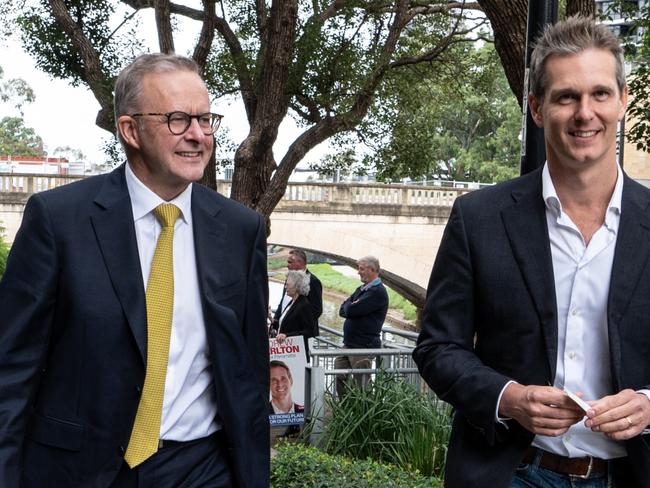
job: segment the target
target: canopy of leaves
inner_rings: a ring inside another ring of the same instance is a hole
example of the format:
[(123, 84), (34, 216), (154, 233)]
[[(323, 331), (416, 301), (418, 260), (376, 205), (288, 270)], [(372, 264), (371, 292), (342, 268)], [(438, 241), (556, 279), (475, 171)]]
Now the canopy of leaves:
[(628, 82), (630, 96), (628, 106), (628, 115), (633, 121), (626, 133), (627, 139), (636, 144), (637, 149), (650, 152), (650, 1), (641, 6), (637, 5), (643, 2), (631, 2), (623, 0), (613, 1), (608, 10), (602, 13), (605, 18), (612, 19), (634, 19), (630, 29), (626, 28), (621, 33), (625, 48), (627, 60), (632, 63), (633, 70)]
[(376, 168), (376, 179), (383, 181), (394, 181), (406, 178), (418, 180), (435, 178), (489, 182), (499, 181), (516, 176), (518, 171), (520, 148), (519, 136), (521, 115), (516, 99), (511, 93), (493, 46), (489, 44), (479, 49), (463, 44), (449, 50), (446, 55), (454, 59), (455, 63), (444, 63), (434, 72), (415, 67), (409, 69), (398, 78), (391, 75), (380, 94), (367, 122), (361, 125), (359, 136), (371, 147), (365, 155), (356, 150), (359, 144), (349, 144), (348, 148), (335, 155), (331, 155), (316, 168), (322, 171), (331, 171), (336, 168), (362, 173)]
[(43, 141), (35, 132), (32, 128), (26, 127), (22, 118), (18, 117), (5, 117), (0, 120), (0, 154), (4, 155), (27, 156), (34, 156), (39, 157), (43, 156)]

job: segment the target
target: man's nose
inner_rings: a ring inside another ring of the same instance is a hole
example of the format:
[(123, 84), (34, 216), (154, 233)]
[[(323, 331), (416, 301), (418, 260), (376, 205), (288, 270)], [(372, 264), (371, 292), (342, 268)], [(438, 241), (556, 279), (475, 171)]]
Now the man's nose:
[(588, 96), (583, 96), (579, 101), (576, 108), (575, 119), (581, 121), (591, 120), (594, 116), (594, 101)]
[(198, 119), (194, 118), (190, 119), (190, 124), (184, 135), (186, 138), (194, 140), (201, 140), (206, 137), (210, 137), (204, 134), (203, 130), (200, 126)]

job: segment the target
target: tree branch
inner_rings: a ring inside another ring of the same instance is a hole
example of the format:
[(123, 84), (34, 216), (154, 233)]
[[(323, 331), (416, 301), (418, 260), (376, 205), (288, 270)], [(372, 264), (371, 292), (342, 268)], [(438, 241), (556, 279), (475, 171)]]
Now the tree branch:
[(171, 23), (170, 3), (169, 0), (154, 0), (155, 18), (157, 28), (159, 45), (160, 51), (167, 54), (175, 52), (174, 46), (173, 33)]
[(94, 95), (101, 107), (96, 120), (98, 126), (114, 134), (115, 128), (113, 110), (113, 97), (111, 85), (103, 74), (99, 55), (83, 32), (80, 26), (74, 22), (63, 0), (49, 0), (53, 16), (71, 41), (80, 56), (84, 73), (84, 77)]
[(215, 0), (202, 0), (205, 14), (204, 15), (201, 32), (193, 53), (192, 57), (197, 63), (203, 71), (211, 48), (217, 19), (215, 9)]

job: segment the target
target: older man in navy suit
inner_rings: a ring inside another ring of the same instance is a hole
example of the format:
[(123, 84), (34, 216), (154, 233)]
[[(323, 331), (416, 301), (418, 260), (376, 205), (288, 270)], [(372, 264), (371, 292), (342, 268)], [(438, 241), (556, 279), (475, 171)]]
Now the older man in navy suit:
[(529, 104), (534, 121), (544, 129), (547, 159), (543, 168), (521, 178), (461, 197), (455, 202), (430, 279), (422, 332), (414, 356), (422, 375), (441, 398), (456, 407), (446, 466), (446, 486), (495, 488), (546, 487), (646, 487), (650, 478), (650, 447), (645, 432), (650, 420), (650, 192), (627, 177), (616, 163), (616, 123), (624, 117), (627, 99), (622, 51), (613, 33), (589, 19), (572, 18), (548, 28), (537, 42), (531, 63)]
[(36, 195), (29, 200), (0, 288), (0, 486), (9, 488), (140, 487), (266, 487), (269, 483), (268, 407), (269, 363), (265, 321), (268, 302), (264, 222), (260, 215), (193, 182), (200, 179), (213, 150), (213, 136), (222, 116), (211, 113), (208, 93), (194, 61), (174, 55), (153, 54), (139, 57), (118, 76), (115, 91), (116, 125), (128, 162), (112, 172)]

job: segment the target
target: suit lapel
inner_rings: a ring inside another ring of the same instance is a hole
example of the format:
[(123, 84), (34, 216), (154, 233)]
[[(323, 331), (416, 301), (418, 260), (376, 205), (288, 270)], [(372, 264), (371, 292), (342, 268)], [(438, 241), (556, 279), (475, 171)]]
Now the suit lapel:
[(513, 253), (537, 312), (542, 328), (551, 379), (555, 377), (557, 353), (557, 310), (552, 262), (545, 211), (541, 188), (541, 172), (538, 171), (529, 176), (527, 187), (512, 192), (514, 204), (502, 210), (501, 214), (503, 222)]
[(619, 371), (620, 359), (619, 331), (618, 327), (637, 285), (649, 256), (650, 220), (647, 213), (650, 202), (649, 192), (625, 176), (623, 189), (621, 215), (612, 270), (608, 302), (608, 322), (612, 365), (615, 371)]
[(96, 207), (90, 218), (111, 280), (128, 322), (144, 362), (146, 355), (146, 319), (145, 296), (131, 204), (125, 178), (123, 165), (110, 174), (105, 184), (94, 200)]
[(228, 231), (227, 224), (217, 217), (221, 210), (220, 205), (213, 199), (206, 196), (204, 188), (195, 183), (192, 192), (192, 208), (193, 228), (197, 266), (200, 288), (203, 294), (210, 297), (213, 289), (222, 285), (227, 278), (223, 270), (228, 268), (227, 263), (228, 253), (226, 236)]

